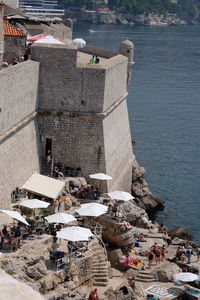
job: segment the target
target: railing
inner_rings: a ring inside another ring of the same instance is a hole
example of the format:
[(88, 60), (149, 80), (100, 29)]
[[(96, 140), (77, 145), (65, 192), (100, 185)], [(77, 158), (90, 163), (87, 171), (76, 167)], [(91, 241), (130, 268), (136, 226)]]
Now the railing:
[(102, 245), (104, 249), (104, 253), (107, 259), (108, 259), (107, 249), (106, 248), (105, 244), (102, 239), (101, 237), (102, 235), (102, 227), (97, 221), (95, 226), (94, 233), (97, 238), (98, 238)]

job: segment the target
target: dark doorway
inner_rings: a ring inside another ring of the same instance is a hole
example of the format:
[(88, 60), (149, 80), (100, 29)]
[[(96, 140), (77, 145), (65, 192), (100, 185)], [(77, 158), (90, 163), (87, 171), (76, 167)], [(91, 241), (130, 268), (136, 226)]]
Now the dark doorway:
[(52, 139), (46, 138), (46, 145), (45, 150), (45, 154), (46, 156), (49, 152), (49, 150), (51, 154), (52, 150)]

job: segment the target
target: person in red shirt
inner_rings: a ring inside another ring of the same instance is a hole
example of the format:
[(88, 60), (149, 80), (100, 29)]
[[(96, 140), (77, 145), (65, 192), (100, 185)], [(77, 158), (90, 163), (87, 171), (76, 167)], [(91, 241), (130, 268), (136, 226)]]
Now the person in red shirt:
[(97, 289), (95, 289), (90, 292), (88, 300), (99, 300), (99, 298), (98, 294)]

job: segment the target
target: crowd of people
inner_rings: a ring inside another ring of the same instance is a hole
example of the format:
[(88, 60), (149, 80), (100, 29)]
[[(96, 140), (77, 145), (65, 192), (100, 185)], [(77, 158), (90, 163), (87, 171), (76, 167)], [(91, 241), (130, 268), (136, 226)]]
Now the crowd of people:
[(23, 56), (21, 53), (17, 59), (17, 57), (13, 57), (12, 61), (10, 63), (6, 61), (3, 61), (1, 64), (0, 69), (4, 69), (10, 66), (15, 65), (19, 63), (21, 63), (28, 60), (29, 58), (29, 54), (28, 49)]
[(165, 245), (160, 245), (155, 242), (152, 246), (148, 252), (147, 256), (148, 256), (149, 267), (150, 269), (154, 261), (156, 262), (154, 263), (158, 264), (162, 262), (163, 262), (163, 261), (166, 257), (167, 250), (166, 249)]
[[(194, 254), (194, 251), (191, 245), (187, 246), (189, 247), (182, 246), (178, 246), (177, 250), (176, 251), (176, 259), (182, 262), (187, 262), (189, 264), (191, 263), (191, 259)], [(197, 247), (195, 250), (197, 257), (197, 261), (199, 261), (200, 259), (200, 247)]]
[(80, 199), (94, 199), (94, 200), (98, 199), (99, 195), (98, 189), (97, 188), (93, 186), (88, 184), (89, 185), (85, 185), (87, 186), (82, 185), (79, 187), (75, 185), (71, 184), (69, 190), (70, 188), (69, 192), (70, 190), (71, 195)]

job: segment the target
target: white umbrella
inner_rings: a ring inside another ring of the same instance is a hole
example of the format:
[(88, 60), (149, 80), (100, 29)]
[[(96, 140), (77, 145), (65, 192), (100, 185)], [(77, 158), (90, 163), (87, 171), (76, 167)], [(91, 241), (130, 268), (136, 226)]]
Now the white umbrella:
[(86, 206), (83, 206), (79, 209), (75, 210), (79, 215), (84, 216), (92, 216), (97, 217), (101, 215), (106, 213), (108, 209), (108, 207), (103, 205), (101, 206), (100, 206), (96, 203), (91, 204)]
[(60, 231), (56, 232), (56, 236), (59, 238), (65, 239), (66, 240), (75, 242), (76, 241), (89, 241), (89, 237), (93, 236), (92, 232), (88, 229), (76, 226), (72, 226), (72, 227), (65, 228)]
[(30, 200), (26, 200), (20, 203), (20, 205), (31, 209), (42, 208), (47, 208), (50, 204), (50, 203), (36, 199), (32, 199)]
[(103, 173), (95, 173), (97, 174), (92, 174), (88, 176), (93, 179), (104, 180), (112, 180), (112, 177)]
[(46, 217), (45, 218), (48, 222), (49, 223), (60, 223), (64, 224), (72, 221), (76, 221), (76, 218), (69, 214), (63, 213), (55, 213), (57, 214), (53, 214)]
[(36, 43), (40, 44), (38, 43), (43, 44), (57, 44), (64, 45), (64, 43), (58, 40), (52, 36), (50, 35), (47, 36), (37, 40), (36, 42), (35, 40), (35, 45)]
[(85, 47), (86, 45), (86, 41), (81, 38), (77, 38), (73, 40), (73, 43), (77, 46), (81, 48)]
[(84, 207), (89, 207), (94, 206), (98, 208), (104, 209), (106, 212), (108, 210), (108, 206), (94, 202), (89, 203), (81, 204), (81, 208)]
[(29, 225), (26, 220), (22, 217), (20, 213), (16, 211), (4, 210), (0, 210), (1, 212), (6, 214), (11, 217), (18, 220), (19, 221), (29, 226)]
[(187, 272), (183, 272), (183, 273), (174, 274), (174, 278), (176, 282), (177, 281), (190, 282), (194, 281), (198, 279), (198, 275), (191, 273)]
[(134, 197), (129, 193), (122, 191), (116, 191), (108, 193), (107, 193), (111, 199), (119, 200), (124, 201), (128, 201), (134, 199)]

